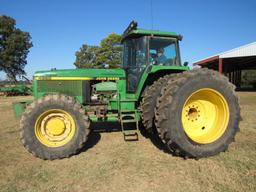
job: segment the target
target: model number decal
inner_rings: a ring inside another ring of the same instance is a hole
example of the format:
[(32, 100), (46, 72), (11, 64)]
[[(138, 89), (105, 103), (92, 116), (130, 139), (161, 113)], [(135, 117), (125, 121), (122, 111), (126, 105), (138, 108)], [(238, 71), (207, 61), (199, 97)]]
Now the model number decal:
[(100, 77), (96, 78), (96, 80), (119, 80), (119, 78), (115, 77)]

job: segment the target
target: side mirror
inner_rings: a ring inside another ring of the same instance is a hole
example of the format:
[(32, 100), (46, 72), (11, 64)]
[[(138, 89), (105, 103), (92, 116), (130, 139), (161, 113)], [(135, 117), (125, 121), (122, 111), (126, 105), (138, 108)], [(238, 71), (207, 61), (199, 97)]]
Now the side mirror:
[(183, 66), (188, 66), (189, 63), (187, 61), (185, 62), (184, 62)]
[(110, 67), (109, 64), (105, 63), (103, 64), (103, 68), (108, 69)]
[(151, 65), (157, 65), (157, 61), (155, 60), (154, 59), (151, 63)]

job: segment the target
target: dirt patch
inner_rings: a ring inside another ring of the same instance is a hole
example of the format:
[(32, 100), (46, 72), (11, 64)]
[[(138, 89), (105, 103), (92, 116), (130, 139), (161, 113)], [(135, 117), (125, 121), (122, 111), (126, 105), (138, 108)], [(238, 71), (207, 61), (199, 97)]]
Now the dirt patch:
[[(150, 139), (140, 135), (140, 140), (137, 142), (125, 142), (120, 132), (105, 133), (97, 132), (92, 133), (89, 141), (81, 153), (68, 159), (49, 161), (44, 161), (34, 157), (24, 149), (19, 139), (19, 121), (15, 118), (11, 106), (11, 102), (23, 99), (27, 99), (29, 97), (0, 97), (0, 187), (0, 191), (59, 191), (63, 192), (68, 191), (128, 191), (136, 192), (147, 191), (220, 191), (256, 191), (256, 121), (255, 117), (256, 97), (256, 93), (239, 93), (242, 111), (242, 116), (243, 120), (240, 124), (240, 131), (236, 137), (236, 142), (231, 144), (228, 151), (213, 157), (199, 160), (185, 160), (181, 158), (172, 156), (164, 151), (164, 149), (160, 150), (161, 146), (157, 146), (152, 143)], [(109, 125), (111, 128), (118, 125)]]

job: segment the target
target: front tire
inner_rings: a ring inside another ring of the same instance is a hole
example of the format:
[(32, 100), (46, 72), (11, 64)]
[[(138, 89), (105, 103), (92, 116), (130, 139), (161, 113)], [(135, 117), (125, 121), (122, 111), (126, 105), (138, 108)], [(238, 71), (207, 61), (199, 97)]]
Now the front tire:
[(161, 95), (158, 99), (156, 110), (156, 119), (155, 121), (157, 129), (161, 138), (171, 151), (180, 156), (195, 158), (200, 158), (214, 155), (226, 150), (228, 146), (234, 139), (235, 135), (238, 130), (238, 126), (240, 117), (240, 110), (237, 97), (235, 94), (233, 85), (229, 83), (227, 78), (215, 71), (206, 69), (198, 69), (196, 70), (187, 71), (177, 75), (175, 80), (170, 80), (162, 90)]
[(44, 159), (49, 159), (49, 160), (65, 158), (77, 153), (83, 146), (87, 139), (89, 133), (89, 129), (90, 123), (88, 117), (80, 104), (78, 103), (71, 97), (63, 95), (49, 95), (35, 101), (28, 106), (25, 111), (22, 117), (20, 125), (21, 125), (21, 138), (22, 142), (26, 149), (30, 152), (35, 156)]

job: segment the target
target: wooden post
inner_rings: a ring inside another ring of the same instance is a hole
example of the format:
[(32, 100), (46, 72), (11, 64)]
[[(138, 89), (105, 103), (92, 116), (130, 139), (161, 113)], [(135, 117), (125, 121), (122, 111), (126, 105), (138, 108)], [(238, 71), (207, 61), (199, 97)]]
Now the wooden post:
[(233, 71), (235, 72), (235, 83), (234, 81), (235, 86), (237, 86), (238, 76), (238, 71), (237, 70)]
[(221, 73), (222, 74), (223, 70), (222, 72), (223, 68), (223, 59), (221, 58), (219, 58), (218, 69), (220, 74)]
[(238, 88), (242, 87), (241, 86), (241, 70), (239, 70), (238, 73)]
[(231, 83), (235, 84), (234, 83), (234, 71), (232, 71), (231, 74)]

